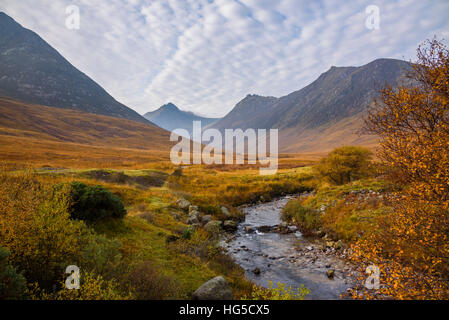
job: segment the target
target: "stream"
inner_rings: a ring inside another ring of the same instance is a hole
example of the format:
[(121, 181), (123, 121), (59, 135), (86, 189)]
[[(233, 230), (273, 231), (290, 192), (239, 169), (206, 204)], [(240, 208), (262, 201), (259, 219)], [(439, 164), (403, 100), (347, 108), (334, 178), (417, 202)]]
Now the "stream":
[[(245, 269), (247, 278), (260, 286), (268, 287), (271, 280), (275, 286), (278, 281), (296, 289), (302, 284), (311, 291), (305, 299), (340, 299), (340, 294), (345, 292), (351, 285), (351, 278), (347, 275), (351, 270), (350, 265), (343, 259), (338, 256), (335, 249), (323, 247), (322, 241), (306, 239), (299, 231), (283, 234), (276, 232), (260, 232), (257, 228), (264, 226), (277, 226), (281, 221), (281, 210), (292, 197), (288, 196), (267, 203), (263, 203), (243, 208), (246, 216), (245, 221), (240, 223), (233, 239), (223, 244), (229, 253), (241, 267)], [(327, 276), (327, 270), (334, 270), (333, 279)]]

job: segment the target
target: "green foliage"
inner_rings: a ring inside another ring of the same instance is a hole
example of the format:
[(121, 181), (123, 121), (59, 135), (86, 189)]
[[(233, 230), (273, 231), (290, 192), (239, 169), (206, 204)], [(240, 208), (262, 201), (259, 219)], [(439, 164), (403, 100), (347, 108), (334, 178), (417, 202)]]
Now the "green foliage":
[(83, 183), (77, 182), (72, 182), (71, 187), (71, 193), (70, 193), (72, 201), (71, 206), (71, 217), (78, 220), (91, 221), (100, 220), (108, 218), (123, 218), (127, 213), (120, 198), (116, 196), (101, 186), (88, 186)]
[(302, 205), (300, 199), (294, 199), (296, 200), (289, 201), (282, 211), (282, 218), (287, 221), (290, 221), (294, 223), (298, 224), (302, 231), (314, 230), (318, 229), (321, 225), (320, 213), (316, 210), (312, 208)]
[(21, 274), (17, 272), (15, 268), (9, 264), (8, 259), (10, 255), (9, 251), (2, 247), (0, 247), (0, 300), (16, 300), (22, 298), (26, 285), (25, 278)]
[(368, 176), (370, 173), (370, 161), (372, 153), (367, 149), (355, 146), (342, 146), (344, 147), (337, 148), (330, 152), (328, 156), (324, 158), (314, 167), (317, 172), (331, 182), (340, 185)]
[(254, 286), (250, 296), (243, 296), (241, 300), (303, 300), (311, 291), (302, 285), (298, 288), (296, 290), (291, 287), (286, 287), (286, 285), (282, 283), (278, 282), (276, 288), (272, 287), (274, 286), (271, 280), (269, 283), (269, 288), (265, 288)]
[(185, 228), (182, 234), (182, 238), (186, 240), (189, 240), (192, 236), (192, 235), (195, 231), (196, 230), (192, 227), (190, 226), (186, 228)]

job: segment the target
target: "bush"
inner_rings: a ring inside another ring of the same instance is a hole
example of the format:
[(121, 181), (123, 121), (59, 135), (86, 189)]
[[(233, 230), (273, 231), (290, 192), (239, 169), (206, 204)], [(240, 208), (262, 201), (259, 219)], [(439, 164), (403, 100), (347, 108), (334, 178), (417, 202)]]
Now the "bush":
[(302, 205), (300, 199), (296, 199), (288, 202), (284, 208), (282, 212), (282, 218), (287, 221), (290, 221), (299, 225), (300, 229), (303, 231), (317, 230), (321, 225), (321, 220), (320, 213), (313, 209)]
[(72, 200), (71, 207), (71, 217), (78, 220), (91, 221), (100, 220), (108, 218), (123, 218), (127, 213), (124, 207), (122, 200), (101, 186), (88, 186), (79, 182), (72, 182), (70, 195)]
[(132, 268), (126, 280), (132, 291), (135, 298), (141, 300), (160, 300), (169, 298), (175, 295), (176, 291), (176, 284), (174, 280), (162, 274), (161, 271), (148, 261), (145, 261)]
[(9, 251), (1, 247), (0, 248), (0, 300), (16, 300), (22, 298), (25, 288), (26, 284), (25, 279), (21, 274), (17, 272), (15, 268), (11, 266), (8, 262), (8, 258), (10, 254)]
[(97, 235), (84, 222), (70, 219), (69, 208), (71, 200), (69, 196), (71, 192), (70, 185), (65, 184), (56, 189), (52, 184), (39, 181), (38, 176), (31, 172), (11, 174), (0, 171), (0, 245), (10, 252), (10, 261), (22, 272), (29, 283), (35, 283), (43, 290), (52, 289), (54, 285), (58, 285), (66, 267), (73, 264), (77, 265), (83, 270), (98, 270), (98, 272), (108, 271), (114, 268), (117, 261), (120, 257), (120, 243)]
[(372, 154), (370, 150), (361, 147), (353, 146), (345, 146), (335, 149), (326, 157), (321, 160), (320, 163), (315, 166), (315, 169), (319, 174), (327, 179), (331, 182), (337, 184), (344, 184), (368, 176), (370, 172), (370, 160)]

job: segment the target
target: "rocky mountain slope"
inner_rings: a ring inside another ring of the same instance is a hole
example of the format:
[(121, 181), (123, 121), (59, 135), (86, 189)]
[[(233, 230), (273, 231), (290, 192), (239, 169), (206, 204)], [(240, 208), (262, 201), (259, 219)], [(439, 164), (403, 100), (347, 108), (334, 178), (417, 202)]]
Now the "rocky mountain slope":
[(278, 98), (249, 95), (236, 105), (232, 111), (213, 126), (221, 130), (228, 128), (255, 128), (275, 128), (279, 129), (280, 150), (284, 152), (312, 152), (329, 150), (337, 146), (347, 144), (355, 144), (371, 146), (376, 144), (376, 137), (359, 135), (358, 131), (362, 127), (363, 117), (367, 108), (379, 94), (379, 90), (386, 84), (396, 86), (400, 83), (408, 83), (407, 75), (411, 70), (411, 64), (404, 61), (392, 59), (379, 59), (360, 67), (332, 67), (311, 84), (286, 96)]
[(0, 14), (0, 94), (30, 103), (69, 109), (73, 109), (91, 113), (111, 116), (133, 120), (149, 124), (147, 120), (136, 112), (117, 101), (95, 82), (76, 68), (38, 35), (32, 31), (24, 28), (13, 19), (1, 11)]

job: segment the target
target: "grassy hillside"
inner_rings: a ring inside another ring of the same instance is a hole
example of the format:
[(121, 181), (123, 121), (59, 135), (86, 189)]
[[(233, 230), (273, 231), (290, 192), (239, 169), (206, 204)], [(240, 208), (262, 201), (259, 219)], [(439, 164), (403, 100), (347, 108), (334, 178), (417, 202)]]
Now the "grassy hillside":
[(38, 105), (27, 104), (3, 97), (0, 101), (0, 149), (2, 160), (17, 163), (32, 163), (36, 165), (65, 166), (77, 168), (96, 167), (127, 167), (143, 163), (151, 163), (157, 161), (168, 161), (171, 144), (168, 132), (155, 126), (118, 118)]

